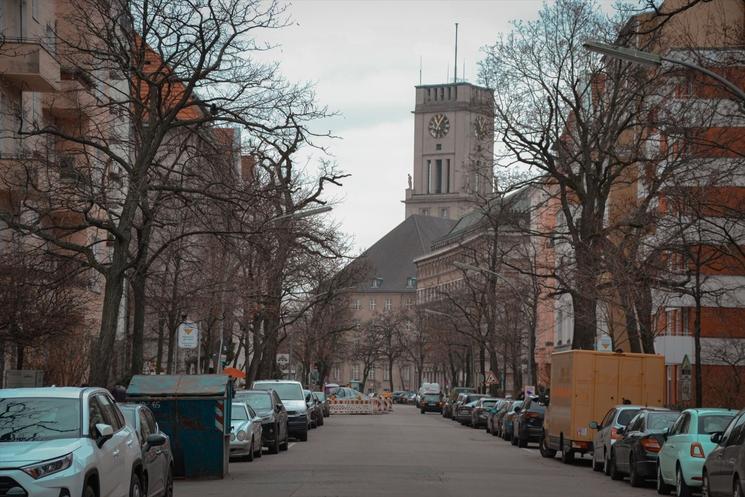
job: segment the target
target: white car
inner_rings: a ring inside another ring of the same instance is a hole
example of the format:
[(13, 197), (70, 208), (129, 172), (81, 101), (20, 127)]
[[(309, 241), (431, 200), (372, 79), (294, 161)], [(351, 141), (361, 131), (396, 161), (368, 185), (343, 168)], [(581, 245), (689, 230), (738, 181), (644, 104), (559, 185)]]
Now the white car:
[(0, 479), (6, 487), (4, 495), (43, 497), (142, 497), (141, 452), (135, 432), (126, 425), (124, 417), (107, 390), (98, 388), (52, 388), (0, 389)]

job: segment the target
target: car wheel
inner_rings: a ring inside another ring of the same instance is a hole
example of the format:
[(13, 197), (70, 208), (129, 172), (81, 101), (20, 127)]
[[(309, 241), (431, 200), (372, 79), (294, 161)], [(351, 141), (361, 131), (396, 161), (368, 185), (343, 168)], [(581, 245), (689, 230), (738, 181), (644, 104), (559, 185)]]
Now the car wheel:
[(574, 457), (575, 455), (573, 451), (569, 449), (563, 448), (562, 447), (561, 458), (562, 463), (567, 464), (572, 464), (574, 461)]
[(703, 471), (702, 480), (702, 497), (709, 497), (711, 496), (709, 479), (706, 470)]
[(677, 497), (691, 497), (693, 493), (691, 487), (686, 484), (686, 483), (681, 469), (679, 465), (676, 470), (676, 474), (675, 491)]
[(629, 481), (632, 487), (641, 487), (644, 482), (643, 478), (640, 476), (636, 467), (635, 460), (633, 455), (631, 455), (629, 461)]
[(324, 420), (323, 416), (322, 414), (319, 418), (318, 423), (319, 426), (323, 426), (325, 421)]
[(93, 487), (89, 485), (86, 485), (83, 492), (82, 497), (96, 497), (95, 491)]
[(546, 441), (544, 436), (540, 442), (539, 447), (539, 451), (542, 457), (547, 458), (554, 458), (556, 454), (556, 450), (550, 448), (546, 445)]
[(593, 451), (592, 467), (593, 471), (599, 472), (603, 471), (604, 467), (604, 463), (602, 461), (600, 462), (596, 461), (594, 452)]
[(133, 472), (130, 485), (129, 497), (143, 497), (143, 491), (142, 482), (140, 477), (137, 473)]
[(610, 467), (609, 472), (610, 479), (618, 481), (623, 479), (623, 474), (618, 470), (615, 455), (612, 451), (609, 464)]
[(255, 453), (255, 457), (258, 458), (262, 457), (262, 445), (260, 441), (258, 444), (258, 448)]
[(663, 495), (669, 495), (672, 487), (665, 482), (662, 475), (661, 468), (658, 466), (656, 485), (656, 489), (658, 494)]
[(268, 447), (270, 455), (271, 454), (276, 454), (279, 452), (280, 448), (280, 442), (279, 438), (280, 434), (280, 429), (278, 423), (275, 427), (274, 431), (275, 435), (273, 443)]
[(518, 444), (517, 442), (518, 447), (522, 448), (526, 448), (528, 444), (528, 443), (527, 439), (523, 438), (518, 438)]
[(733, 497), (744, 497), (744, 493), (740, 481), (736, 478), (733, 485)]
[(516, 446), (517, 446), (518, 443), (517, 438), (514, 434), (510, 437), (510, 441), (511, 445)]
[(252, 437), (248, 452), (246, 459), (250, 462), (254, 460), (254, 441), (253, 437)]
[(165, 484), (165, 490), (164, 497), (173, 497), (173, 471), (172, 467), (169, 467), (167, 478)]
[(423, 416), (425, 414), (425, 410), (423, 408), (422, 410), (421, 408), (420, 412)]
[(604, 451), (604, 473), (606, 476), (610, 476), (610, 460), (606, 453)]
[(288, 450), (289, 446), (289, 432), (287, 428), (285, 431), (286, 433), (284, 441), (279, 445), (279, 450), (284, 451)]

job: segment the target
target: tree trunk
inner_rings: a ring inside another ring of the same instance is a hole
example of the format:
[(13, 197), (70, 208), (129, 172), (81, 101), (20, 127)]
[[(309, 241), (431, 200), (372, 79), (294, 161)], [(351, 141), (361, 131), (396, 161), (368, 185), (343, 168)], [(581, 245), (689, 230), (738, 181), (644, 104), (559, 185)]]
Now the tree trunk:
[(588, 297), (573, 291), (572, 296), (574, 321), (572, 348), (582, 350), (594, 350), (595, 346), (596, 330), (596, 311), (597, 299), (594, 297)]
[(635, 305), (639, 327), (640, 338), (643, 352), (649, 354), (655, 354), (654, 341), (654, 335), (652, 323), (652, 306), (653, 308), (651, 288), (647, 280), (640, 282), (640, 286), (637, 290), (636, 294), (636, 301)]
[(131, 283), (132, 287), (133, 303), (134, 309), (132, 339), (131, 345), (132, 349), (131, 364), (130, 371), (131, 375), (142, 374), (144, 363), (144, 333), (145, 321), (146, 299), (146, 291), (147, 275), (144, 268), (138, 269), (133, 276)]
[(387, 364), (388, 368), (389, 382), (390, 391), (392, 392), (394, 391), (393, 376), (393, 361), (389, 360)]
[(633, 353), (639, 353), (642, 351), (637, 319), (636, 318), (636, 312), (633, 298), (630, 294), (632, 290), (624, 291), (623, 286), (620, 293), (621, 303), (625, 316), (627, 334), (629, 345), (629, 351)]
[(696, 278), (697, 289), (694, 297), (695, 301), (694, 337), (694, 366), (693, 364), (695, 379), (695, 407), (702, 407), (703, 403), (702, 366), (701, 368), (701, 334), (702, 330), (701, 313), (701, 309), (700, 280), (700, 273), (697, 271)]
[(24, 356), (25, 356), (24, 352), (25, 348), (23, 345), (19, 344), (16, 347), (16, 369), (20, 370), (23, 369), (24, 365)]
[(482, 342), (479, 346), (479, 362), (480, 376), (479, 387), (478, 391), (481, 393), (485, 393), (485, 383), (484, 383), (486, 376), (486, 369), (485, 365), (486, 359), (486, 352), (485, 347)]
[(161, 374), (162, 371), (163, 361), (162, 359), (164, 346), (165, 336), (165, 328), (166, 322), (165, 317), (161, 314), (158, 319), (158, 337), (157, 346), (156, 369), (156, 374)]
[(126, 262), (126, 247), (115, 246), (111, 264), (106, 274), (103, 305), (101, 312), (102, 317), (99, 336), (96, 346), (92, 348), (90, 355), (91, 372), (90, 377), (90, 385), (104, 387), (109, 386), (109, 379), (111, 368), (111, 359), (114, 355), (114, 351), (118, 321), (125, 280), (124, 269)]

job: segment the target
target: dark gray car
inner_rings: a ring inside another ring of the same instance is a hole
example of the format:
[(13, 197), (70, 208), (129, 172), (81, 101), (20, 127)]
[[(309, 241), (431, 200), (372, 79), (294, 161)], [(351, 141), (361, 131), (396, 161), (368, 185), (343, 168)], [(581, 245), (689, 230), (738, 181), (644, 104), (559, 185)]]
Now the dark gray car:
[(125, 418), (127, 424), (136, 431), (141, 449), (145, 473), (143, 479), (144, 495), (149, 497), (156, 496), (173, 497), (173, 457), (169, 438), (165, 433), (161, 432), (150, 409), (144, 405), (125, 403), (119, 403), (118, 405)]
[(236, 392), (235, 398), (248, 403), (262, 420), (262, 445), (268, 448), (270, 454), (275, 454), (288, 448), (289, 435), (288, 426), (288, 414), (282, 402), (277, 394), (274, 390), (245, 390)]
[(710, 497), (745, 497), (745, 410), (741, 410), (731, 421), (723, 433), (714, 433), (710, 439), (718, 445), (706, 458), (703, 471), (703, 495)]

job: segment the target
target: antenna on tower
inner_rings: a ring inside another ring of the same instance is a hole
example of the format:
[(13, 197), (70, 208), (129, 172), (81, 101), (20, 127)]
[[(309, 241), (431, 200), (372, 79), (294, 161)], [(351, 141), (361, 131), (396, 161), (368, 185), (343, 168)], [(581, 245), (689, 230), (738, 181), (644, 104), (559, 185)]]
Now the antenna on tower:
[(463, 63), (462, 72), (462, 81), (466, 82), (466, 62), (464, 59)]
[(455, 51), (454, 72), (454, 83), (457, 83), (457, 65), (458, 53), (457, 55), (458, 49), (458, 24), (456, 21), (455, 26)]
[(422, 83), (422, 57), (420, 54), (420, 59), (419, 76), (419, 84), (421, 87)]

